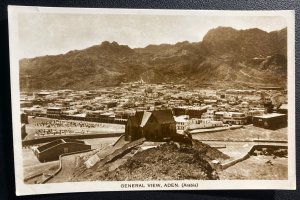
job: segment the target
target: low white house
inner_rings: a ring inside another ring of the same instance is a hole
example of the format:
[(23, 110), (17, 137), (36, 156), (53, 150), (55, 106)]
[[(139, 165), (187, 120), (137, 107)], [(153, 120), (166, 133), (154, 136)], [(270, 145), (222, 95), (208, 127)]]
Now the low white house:
[(177, 133), (183, 134), (184, 130), (187, 130), (189, 127), (190, 122), (189, 119), (189, 115), (181, 115), (179, 116), (174, 116), (174, 120), (176, 121), (176, 129)]

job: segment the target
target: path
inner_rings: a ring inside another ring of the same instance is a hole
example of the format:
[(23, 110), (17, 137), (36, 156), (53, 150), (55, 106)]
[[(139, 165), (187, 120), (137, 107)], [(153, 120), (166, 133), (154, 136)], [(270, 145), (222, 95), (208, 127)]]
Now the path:
[[(119, 140), (115, 143), (107, 146), (102, 149), (98, 150), (99, 151), (95, 154), (99, 157), (100, 163), (102, 165), (103, 165), (111, 160), (115, 157), (118, 156), (128, 149), (139, 144), (138, 142), (131, 142), (125, 141), (125, 137), (121, 136)], [(79, 156), (84, 154), (86, 153), (82, 153), (78, 154), (74, 154), (61, 157), (61, 171), (46, 183), (53, 183), (66, 182), (70, 180), (73, 176), (73, 174), (74, 170), (78, 167), (79, 161)]]
[(260, 80), (264, 80), (261, 78), (252, 76), (241, 70), (240, 71), (243, 75), (248, 77), (251, 78), (252, 78)]

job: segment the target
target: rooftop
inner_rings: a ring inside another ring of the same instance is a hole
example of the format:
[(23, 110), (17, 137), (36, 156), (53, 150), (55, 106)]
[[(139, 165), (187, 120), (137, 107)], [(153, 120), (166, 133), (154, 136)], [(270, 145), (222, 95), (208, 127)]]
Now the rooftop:
[(270, 114), (266, 114), (258, 116), (254, 116), (254, 117), (265, 118), (269, 118), (282, 116), (286, 116), (286, 114), (274, 113), (268, 113)]
[(63, 108), (61, 107), (49, 107), (46, 109), (53, 110), (61, 110)]

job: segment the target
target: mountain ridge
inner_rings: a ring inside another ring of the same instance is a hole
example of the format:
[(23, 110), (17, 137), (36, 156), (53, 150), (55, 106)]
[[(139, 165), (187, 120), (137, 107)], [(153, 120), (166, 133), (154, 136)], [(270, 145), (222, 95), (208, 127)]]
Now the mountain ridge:
[(191, 85), (193, 88), (207, 83), (212, 84), (239, 86), (241, 85), (250, 86), (269, 83), (273, 85), (287, 86), (287, 28), (278, 31), (266, 32), (259, 29), (255, 29), (237, 30), (230, 27), (218, 27), (208, 31), (201, 42), (191, 42), (185, 41), (174, 44), (165, 44), (155, 45), (151, 44), (143, 48), (131, 48), (126, 45), (120, 45), (116, 42), (111, 42), (105, 41), (100, 44), (92, 46), (82, 50), (76, 50), (70, 51), (64, 54), (38, 57), (29, 59), (25, 58), (20, 60), (20, 84), (21, 90), (58, 89), (96, 89), (101, 87), (118, 86), (122, 82), (136, 81), (142, 77), (145, 81), (150, 83), (169, 82)]

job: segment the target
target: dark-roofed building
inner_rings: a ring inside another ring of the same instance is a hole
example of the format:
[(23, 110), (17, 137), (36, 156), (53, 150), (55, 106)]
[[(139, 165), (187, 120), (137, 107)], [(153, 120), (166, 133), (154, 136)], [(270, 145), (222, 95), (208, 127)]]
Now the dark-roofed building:
[(83, 141), (72, 139), (59, 139), (53, 141), (46, 144), (33, 149), (34, 154), (35, 154), (40, 162), (45, 162), (49, 161), (58, 160), (60, 155), (68, 153), (82, 151), (91, 149), (91, 145), (87, 144)]
[(162, 140), (165, 138), (169, 138), (176, 135), (176, 123), (172, 114), (172, 110), (156, 110), (151, 112), (145, 111), (139, 111), (133, 116), (129, 117), (126, 125), (125, 132), (125, 139), (128, 141), (133, 141), (138, 139), (144, 137), (148, 140), (153, 140), (157, 141)]
[(207, 112), (207, 106), (201, 107), (195, 107), (179, 106), (181, 107), (177, 107), (173, 108), (173, 112), (175, 116), (188, 115), (189, 115), (189, 118), (201, 118), (201, 117), (203, 113)]
[(259, 116), (254, 116), (253, 119), (253, 125), (255, 126), (264, 128), (269, 129), (275, 129), (288, 126), (287, 125), (287, 116), (286, 114), (274, 113), (271, 113), (267, 114)]

